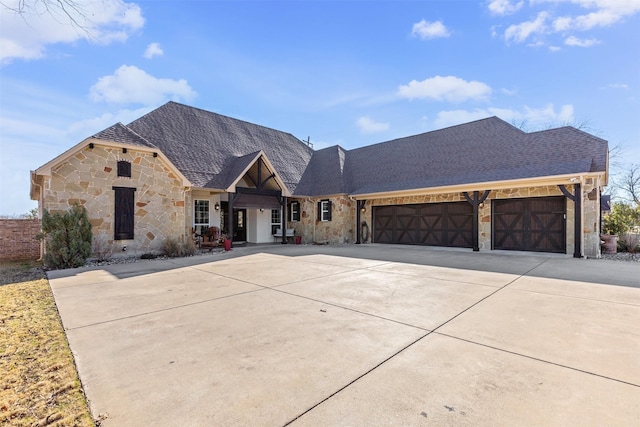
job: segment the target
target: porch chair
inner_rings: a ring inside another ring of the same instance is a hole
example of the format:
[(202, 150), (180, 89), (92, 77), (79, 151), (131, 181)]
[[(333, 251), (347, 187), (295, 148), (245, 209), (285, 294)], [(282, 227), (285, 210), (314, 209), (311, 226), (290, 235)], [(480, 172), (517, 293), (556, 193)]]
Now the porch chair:
[(203, 241), (200, 242), (200, 248), (209, 248), (210, 253), (213, 248), (220, 245), (221, 236), (219, 227), (212, 226), (208, 228), (207, 234), (203, 237)]

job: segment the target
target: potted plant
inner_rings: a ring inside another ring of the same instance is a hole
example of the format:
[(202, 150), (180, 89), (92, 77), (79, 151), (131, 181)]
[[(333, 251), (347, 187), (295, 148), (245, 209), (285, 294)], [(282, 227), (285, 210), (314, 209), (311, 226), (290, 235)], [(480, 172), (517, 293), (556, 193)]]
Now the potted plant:
[(232, 241), (226, 234), (222, 234), (221, 237), (221, 243), (222, 243), (225, 250), (226, 251), (230, 251), (231, 249), (231, 245)]

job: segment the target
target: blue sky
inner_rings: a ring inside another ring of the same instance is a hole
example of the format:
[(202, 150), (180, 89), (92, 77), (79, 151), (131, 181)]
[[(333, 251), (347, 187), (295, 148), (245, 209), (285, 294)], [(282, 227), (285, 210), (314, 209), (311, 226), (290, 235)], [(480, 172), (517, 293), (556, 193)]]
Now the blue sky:
[[(353, 1), (127, 1), (97, 0), (80, 2), (85, 16), (72, 15), (87, 31), (71, 25), (68, 18), (53, 8), (53, 16), (39, 9), (21, 16), (0, 5), (0, 215), (23, 214), (38, 204), (29, 200), (29, 172), (81, 141), (118, 121), (126, 123), (171, 100), (288, 132), (321, 148), (338, 144), (347, 149), (429, 131), (495, 115), (530, 132), (571, 123), (624, 148), (623, 163), (640, 163), (640, 0)], [(5, 5), (17, 4), (17, 0), (2, 0)]]

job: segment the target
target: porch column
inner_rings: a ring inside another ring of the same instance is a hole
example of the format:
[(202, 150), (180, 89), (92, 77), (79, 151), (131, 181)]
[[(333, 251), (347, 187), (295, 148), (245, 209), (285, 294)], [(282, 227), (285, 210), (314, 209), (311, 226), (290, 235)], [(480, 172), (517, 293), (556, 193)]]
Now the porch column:
[(233, 242), (233, 204), (234, 200), (237, 196), (237, 193), (228, 193), (227, 216), (227, 238)]
[(287, 223), (286, 219), (287, 215), (287, 197), (282, 195), (281, 200), (282, 211), (281, 224), (282, 240), (281, 244), (287, 244), (286, 227)]
[(574, 258), (582, 258), (582, 204), (581, 183), (574, 184), (574, 193), (572, 194), (568, 191), (564, 185), (558, 185), (559, 188), (564, 195), (570, 200), (574, 202)]
[(471, 204), (473, 208), (472, 237), (472, 241), (473, 251), (479, 251), (479, 205), (485, 201), (489, 194), (491, 190), (485, 190), (482, 196), (479, 195), (479, 191), (473, 191), (473, 198), (471, 198), (468, 192), (463, 192), (463, 195), (467, 201), (467, 202)]

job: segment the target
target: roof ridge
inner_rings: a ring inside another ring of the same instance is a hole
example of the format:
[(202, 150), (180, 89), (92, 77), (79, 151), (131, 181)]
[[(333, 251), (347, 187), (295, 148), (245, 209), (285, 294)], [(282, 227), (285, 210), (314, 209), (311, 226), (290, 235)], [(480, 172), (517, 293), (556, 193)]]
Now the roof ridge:
[[(240, 122), (251, 126), (265, 129), (289, 135), (296, 140), (305, 147), (314, 152), (313, 148), (309, 147), (308, 144), (291, 133), (272, 127), (266, 126), (251, 122), (247, 120), (239, 119), (234, 117), (197, 107), (192, 106), (171, 100), (160, 106), (138, 119), (142, 118), (156, 110), (157, 110), (171, 104), (189, 109), (196, 110), (203, 112), (204, 114), (213, 115), (231, 120), (236, 122)], [(137, 121), (137, 119), (133, 121)]]

